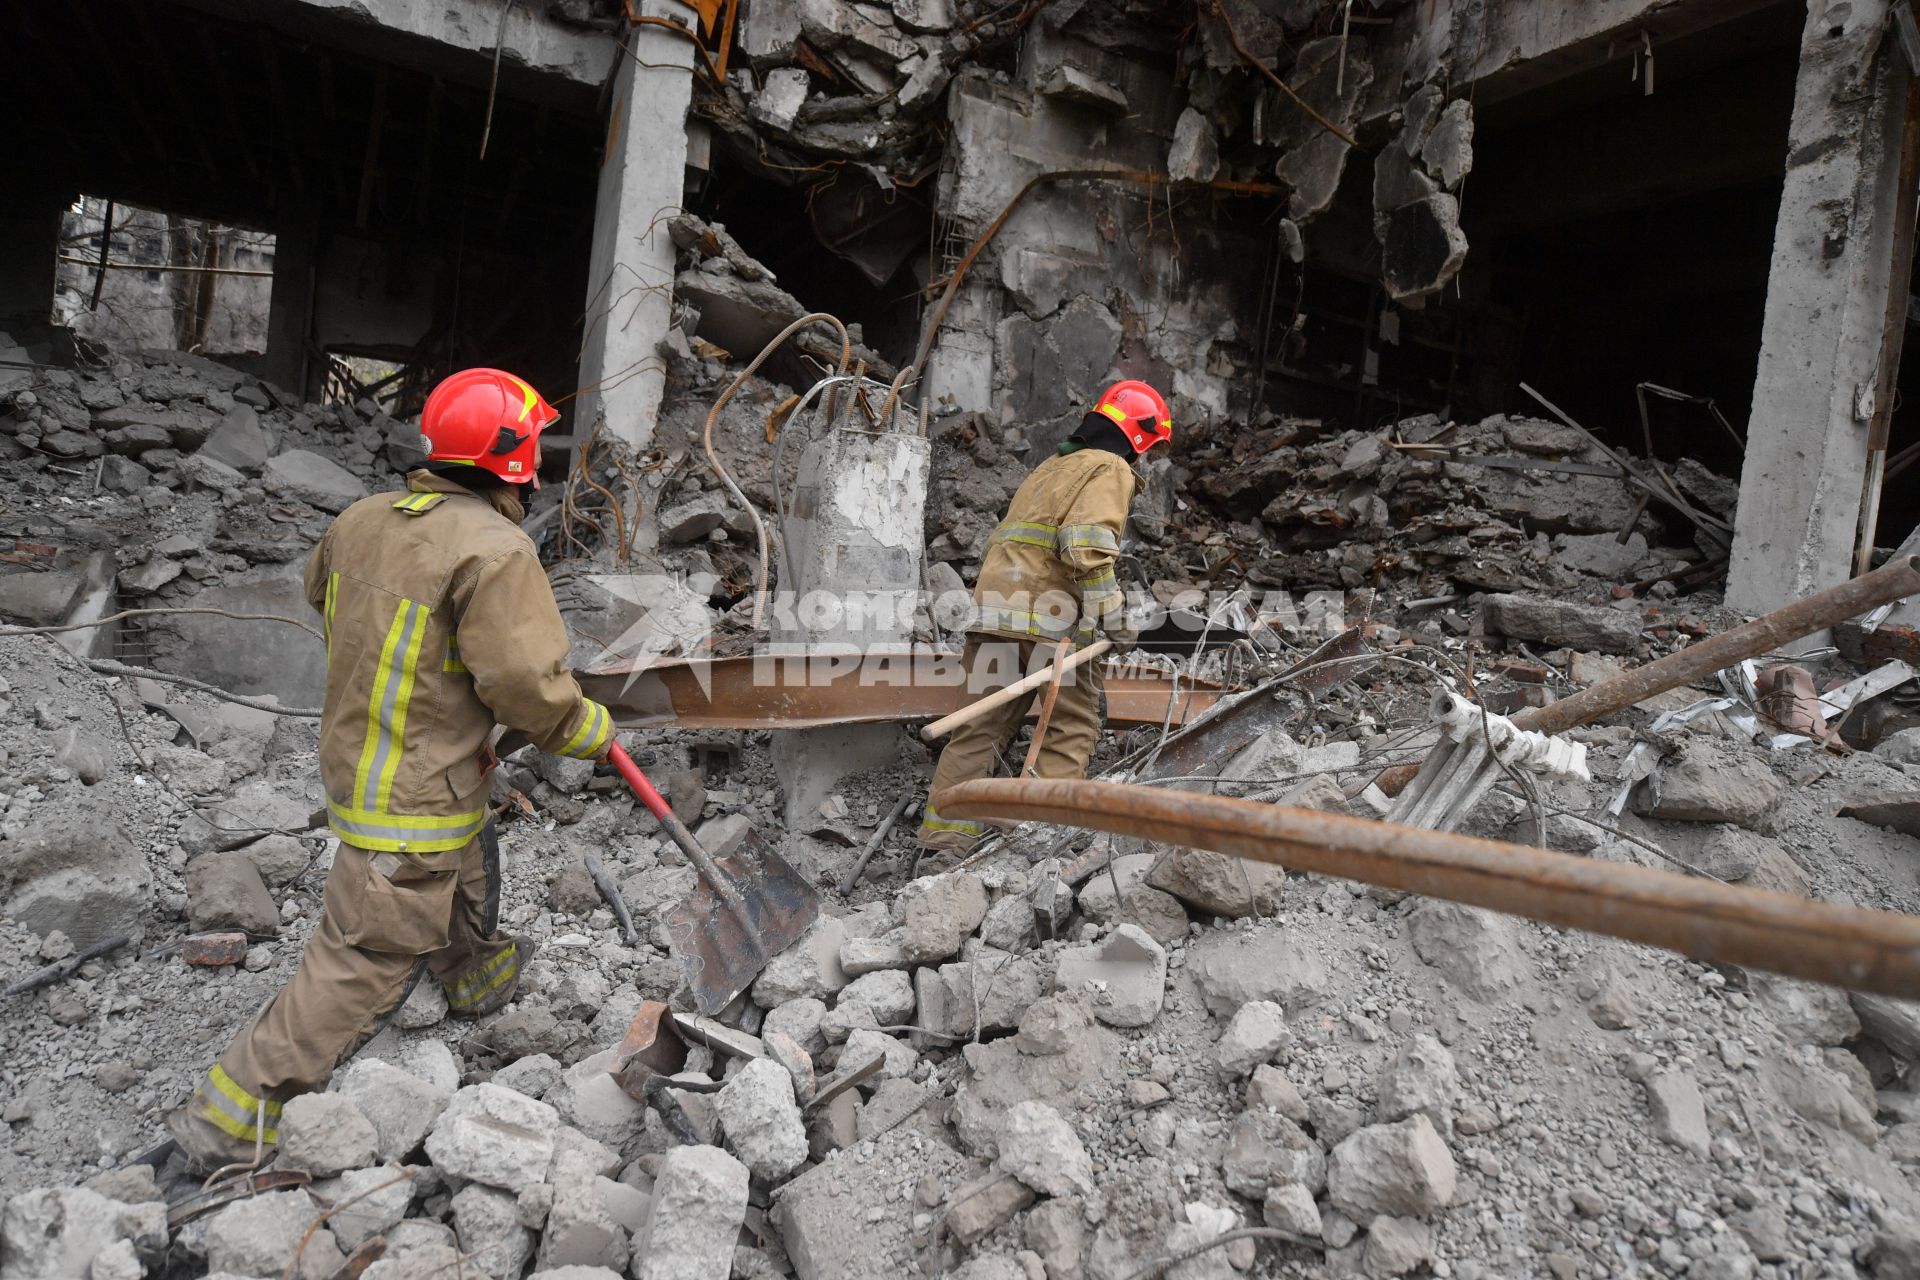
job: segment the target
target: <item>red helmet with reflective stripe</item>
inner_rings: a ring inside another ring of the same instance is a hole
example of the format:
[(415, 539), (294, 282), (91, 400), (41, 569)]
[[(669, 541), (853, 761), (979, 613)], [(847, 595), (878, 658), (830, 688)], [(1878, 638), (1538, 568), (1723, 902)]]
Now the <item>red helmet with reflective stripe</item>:
[(1126, 435), (1136, 454), (1142, 454), (1154, 445), (1170, 441), (1172, 433), (1171, 413), (1165, 399), (1147, 383), (1135, 380), (1124, 380), (1111, 385), (1100, 397), (1093, 411), (1110, 418)]
[(472, 464), (514, 484), (536, 483), (536, 456), (539, 434), (560, 416), (526, 381), (499, 369), (477, 368), (457, 372), (440, 383), (427, 398), (419, 428), (427, 442), (430, 461)]

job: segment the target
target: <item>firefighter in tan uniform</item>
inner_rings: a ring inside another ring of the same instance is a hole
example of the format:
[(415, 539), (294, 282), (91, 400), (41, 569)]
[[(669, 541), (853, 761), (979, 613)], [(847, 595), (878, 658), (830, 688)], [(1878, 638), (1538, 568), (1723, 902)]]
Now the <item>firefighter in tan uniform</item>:
[(526, 382), (498, 370), (474, 369), (453, 375), (432, 392), (421, 419), (430, 461), (407, 477), (407, 490), (364, 498), (339, 515), (305, 567), (306, 596), (324, 620), (329, 670), (318, 757), (338, 849), (325, 885), (324, 912), (292, 980), (234, 1041), (167, 1125), (189, 1160), (200, 1166), (252, 1160), (257, 1142), (273, 1147), (282, 1103), (291, 1096), (324, 1088), (336, 1067), (369, 1039), (428, 969), (444, 989), (452, 1014), (477, 1018), (510, 1000), (529, 956), (526, 942), (498, 932), (499, 848), (487, 820), (487, 742), (496, 723), (525, 733), (539, 749), (577, 758), (601, 759), (613, 743), (610, 713), (583, 696), (566, 663), (569, 639), (532, 541), (520, 528), (522, 486), (536, 481), (540, 432), (559, 416)]
[[(1067, 635), (1076, 649), (1092, 642), (1097, 631), (1124, 634), (1124, 597), (1113, 570), (1137, 482), (1132, 463), (1149, 448), (1171, 438), (1171, 414), (1163, 397), (1142, 381), (1122, 381), (1105, 391), (1072, 437), (1025, 479), (991, 538), (974, 593), (976, 615), (964, 653), (969, 702), (1015, 682)], [(988, 776), (1034, 699), (1016, 699), (957, 729), (940, 755), (917, 838), (926, 847), (964, 852), (986, 833), (985, 824), (941, 817), (935, 802), (944, 787)], [(1065, 675), (1035, 768), (1040, 778), (1084, 777), (1103, 723), (1103, 690), (1097, 665), (1090, 662)]]

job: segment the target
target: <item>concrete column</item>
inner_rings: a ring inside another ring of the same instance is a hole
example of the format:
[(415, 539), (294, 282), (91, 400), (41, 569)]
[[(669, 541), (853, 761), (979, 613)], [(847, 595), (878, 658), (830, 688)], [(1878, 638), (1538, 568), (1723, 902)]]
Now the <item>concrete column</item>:
[(1890, 280), (1907, 66), (1888, 29), (1886, 0), (1812, 0), (1804, 37), (1779, 211), (1727, 593), (1728, 606), (1755, 615), (1850, 578), (1890, 287), (1907, 288)]
[(22, 199), (0, 210), (0, 330), (9, 331), (21, 343), (44, 340), (51, 318), (61, 214), (68, 200), (31, 191)]
[[(583, 439), (602, 416), (611, 434), (638, 450), (651, 441), (666, 376), (657, 348), (669, 323), (675, 254), (665, 219), (682, 206), (688, 149), (686, 129), (694, 53), (690, 41), (654, 26), (641, 26), (629, 35), (632, 58), (621, 57), (614, 77), (605, 148), (600, 169), (587, 296), (576, 431)], [(646, 11), (685, 19), (690, 11), (662, 0), (648, 0)]]
[[(862, 430), (831, 430), (818, 433), (801, 457), (783, 536), (782, 589), (772, 617), (772, 638), (780, 651), (821, 656), (883, 653), (910, 656), (924, 550), (923, 522), (930, 464), (929, 441), (912, 432), (912, 412), (896, 417), (906, 429), (877, 434)], [(898, 766), (908, 750), (896, 725), (845, 725), (775, 733), (772, 744), (774, 765), (786, 795), (789, 826), (796, 826), (815, 816), (818, 807), (848, 775), (886, 766)]]
[(274, 228), (275, 250), (267, 329), (267, 348), (257, 366), (260, 377), (302, 399), (317, 398), (317, 389), (309, 386), (313, 361), (309, 348), (312, 326), (319, 217), (315, 209), (301, 209), (281, 219)]

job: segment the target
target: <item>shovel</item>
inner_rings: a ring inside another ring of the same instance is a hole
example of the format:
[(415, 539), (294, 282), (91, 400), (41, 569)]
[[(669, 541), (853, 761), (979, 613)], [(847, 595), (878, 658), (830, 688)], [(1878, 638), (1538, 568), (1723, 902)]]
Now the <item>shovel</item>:
[(701, 846), (622, 747), (616, 744), (609, 755), (612, 764), (697, 870), (701, 881), (691, 896), (666, 914), (672, 944), (684, 967), (696, 1007), (705, 1015), (715, 1015), (750, 985), (772, 957), (794, 943), (819, 916), (816, 891), (756, 833), (750, 832), (736, 852), (716, 860)]

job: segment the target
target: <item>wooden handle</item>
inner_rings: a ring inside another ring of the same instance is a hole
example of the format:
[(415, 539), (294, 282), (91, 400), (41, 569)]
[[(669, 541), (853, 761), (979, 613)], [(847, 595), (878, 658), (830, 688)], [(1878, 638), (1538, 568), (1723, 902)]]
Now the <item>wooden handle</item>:
[(1029, 748), (1021, 770), (1021, 776), (1034, 776), (1038, 760), (1057, 700), (1065, 670), (1062, 664), (1067, 656), (1069, 643), (1068, 639), (1063, 637), (1056, 650), (1053, 661), (1054, 674), (1047, 687), (1032, 734)]
[(1061, 663), (1048, 665), (1016, 682), (926, 726), (920, 731), (924, 741), (932, 742), (994, 709), (1026, 694), (1077, 667), (1103, 654), (1112, 647), (1111, 639), (1102, 639), (1074, 653)]

